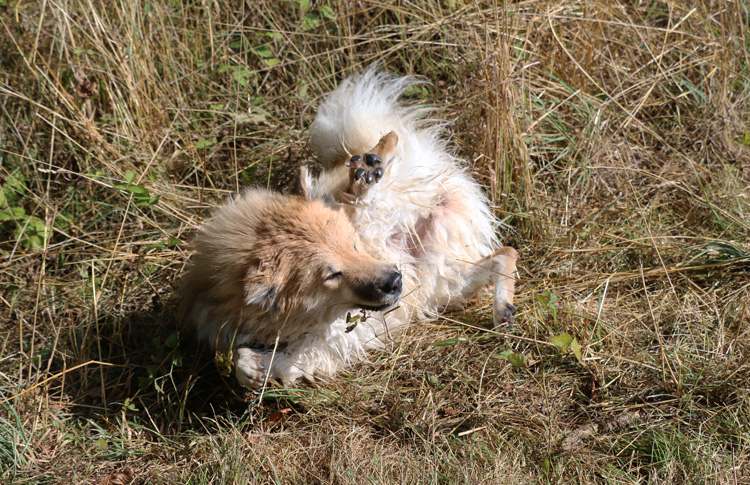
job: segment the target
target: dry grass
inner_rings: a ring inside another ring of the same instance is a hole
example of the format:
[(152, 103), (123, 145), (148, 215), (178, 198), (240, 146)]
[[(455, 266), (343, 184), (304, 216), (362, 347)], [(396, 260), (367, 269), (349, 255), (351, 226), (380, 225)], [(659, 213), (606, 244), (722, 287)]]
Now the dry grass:
[[(0, 480), (22, 483), (444, 483), (750, 483), (750, 10), (742, 1), (632, 2), (579, 1), (446, 2), (309, 1), (214, 2), (0, 1), (0, 343)], [(452, 121), (452, 138), (512, 230), (505, 239), (521, 252), (518, 325), (498, 333), (488, 331), (489, 305), (485, 299), (436, 323), (417, 325), (387, 352), (334, 381), (295, 390), (270, 389), (262, 399), (223, 380), (211, 364), (176, 344), (173, 285), (188, 255), (186, 242), (211, 205), (244, 185), (288, 186), (299, 163), (309, 158), (305, 131), (323, 94), (345, 76), (375, 62), (396, 73), (418, 73), (435, 83), (410, 95), (439, 108), (441, 117)], [(581, 346), (581, 358), (553, 343), (566, 332)]]

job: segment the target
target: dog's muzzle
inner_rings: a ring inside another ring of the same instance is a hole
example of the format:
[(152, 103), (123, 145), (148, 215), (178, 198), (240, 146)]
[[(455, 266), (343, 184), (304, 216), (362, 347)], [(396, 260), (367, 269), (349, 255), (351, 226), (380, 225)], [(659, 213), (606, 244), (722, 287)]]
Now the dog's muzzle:
[(395, 304), (401, 295), (403, 287), (403, 281), (402, 274), (396, 270), (392, 270), (382, 277), (357, 287), (356, 292), (357, 296), (367, 303), (359, 306), (365, 309), (376, 310), (380, 310), (386, 308)]

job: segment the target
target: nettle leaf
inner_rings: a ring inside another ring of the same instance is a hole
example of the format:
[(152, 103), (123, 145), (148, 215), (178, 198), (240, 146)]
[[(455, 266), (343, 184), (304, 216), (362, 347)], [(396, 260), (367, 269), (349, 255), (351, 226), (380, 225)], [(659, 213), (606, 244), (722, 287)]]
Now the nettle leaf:
[(553, 344), (557, 347), (564, 352), (566, 352), (573, 341), (572, 337), (569, 333), (565, 333), (558, 336), (552, 337), (551, 342)]
[(0, 222), (11, 220), (18, 220), (24, 218), (26, 214), (23, 207), (8, 207), (1, 211), (0, 212)]

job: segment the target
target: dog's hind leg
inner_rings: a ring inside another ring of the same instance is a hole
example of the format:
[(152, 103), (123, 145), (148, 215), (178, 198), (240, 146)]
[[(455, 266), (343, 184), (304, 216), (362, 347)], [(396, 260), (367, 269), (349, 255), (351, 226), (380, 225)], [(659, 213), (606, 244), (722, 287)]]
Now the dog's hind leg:
[(398, 137), (395, 132), (391, 131), (382, 137), (377, 145), (363, 155), (354, 154), (345, 165), (349, 170), (349, 184), (346, 190), (338, 195), (341, 202), (351, 202), (364, 195), (370, 188), (384, 177), (390, 167), (390, 163), (395, 156)]
[(516, 308), (513, 304), (517, 254), (513, 248), (504, 247), (496, 252), (474, 263), (465, 278), (467, 282), (462, 290), (462, 295), (465, 299), (469, 299), (480, 290), (489, 284), (494, 283), (493, 317), (495, 326), (512, 323), (516, 313)]

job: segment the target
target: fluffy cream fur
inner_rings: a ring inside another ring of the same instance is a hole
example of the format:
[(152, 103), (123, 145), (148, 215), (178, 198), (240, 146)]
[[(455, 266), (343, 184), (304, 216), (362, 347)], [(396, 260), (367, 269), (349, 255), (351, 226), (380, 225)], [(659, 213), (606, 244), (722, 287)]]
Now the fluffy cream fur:
[[(241, 383), (256, 388), (272, 377), (288, 384), (300, 378), (330, 377), (347, 365), (364, 357), (367, 349), (378, 347), (414, 319), (433, 318), (442, 308), (463, 303), (484, 287), (494, 283), (494, 313), (496, 324), (512, 319), (516, 252), (511, 248), (501, 248), (496, 235), (497, 223), (478, 185), (449, 151), (440, 134), (440, 126), (424, 120), (426, 109), (399, 104), (398, 97), (418, 80), (410, 77), (397, 78), (371, 70), (346, 80), (325, 99), (311, 128), (311, 146), (326, 169), (315, 179), (303, 169), (302, 188), (307, 200), (254, 190), (218, 210), (197, 238), (196, 252), (185, 280), (181, 313), (187, 329), (218, 351), (234, 349), (235, 374)], [(350, 157), (380, 150), (384, 177), (353, 190), (355, 177)], [(401, 301), (394, 310), (370, 313), (368, 319), (354, 326), (344, 318), (347, 312), (360, 307), (392, 306), (394, 267), (398, 268)], [(333, 289), (324, 285), (333, 270), (348, 276)], [(362, 300), (362, 288), (376, 288), (377, 295)], [(388, 141), (398, 140), (386, 148), (380, 140), (390, 133)], [(352, 253), (346, 240), (361, 248)], [(275, 229), (266, 228), (271, 220)]]

